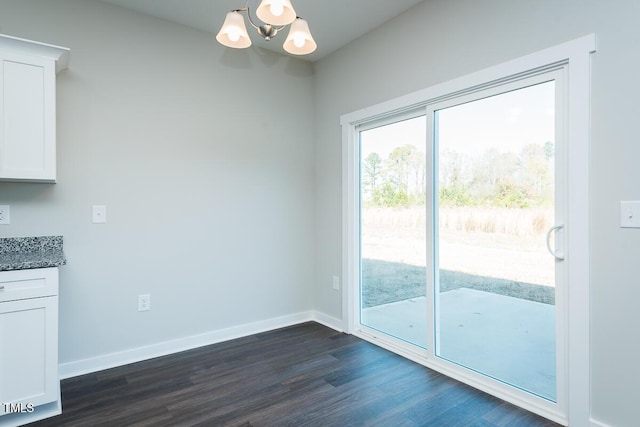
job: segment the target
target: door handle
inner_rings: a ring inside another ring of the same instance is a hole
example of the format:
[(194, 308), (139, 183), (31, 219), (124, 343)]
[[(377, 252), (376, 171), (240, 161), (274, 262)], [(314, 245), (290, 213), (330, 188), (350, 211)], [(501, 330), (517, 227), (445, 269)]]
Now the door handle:
[(546, 242), (547, 248), (550, 254), (555, 258), (560, 261), (564, 260), (565, 258), (563, 254), (559, 253), (551, 248), (550, 241), (551, 235), (555, 232), (565, 227), (563, 226), (565, 225), (556, 225), (558, 226), (551, 227), (548, 231), (546, 237)]

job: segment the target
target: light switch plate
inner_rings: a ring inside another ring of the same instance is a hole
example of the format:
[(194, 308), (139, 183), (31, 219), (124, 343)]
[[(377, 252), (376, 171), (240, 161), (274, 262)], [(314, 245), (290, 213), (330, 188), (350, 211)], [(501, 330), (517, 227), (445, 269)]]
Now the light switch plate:
[(138, 295), (138, 311), (149, 311), (150, 309), (150, 294), (141, 294), (143, 295)]
[(106, 206), (102, 205), (95, 205), (93, 206), (92, 207), (92, 219), (93, 223), (106, 223)]
[(621, 201), (620, 206), (620, 226), (623, 228), (640, 228), (640, 201)]
[(0, 225), (9, 225), (10, 223), (10, 206), (6, 205), (0, 205)]

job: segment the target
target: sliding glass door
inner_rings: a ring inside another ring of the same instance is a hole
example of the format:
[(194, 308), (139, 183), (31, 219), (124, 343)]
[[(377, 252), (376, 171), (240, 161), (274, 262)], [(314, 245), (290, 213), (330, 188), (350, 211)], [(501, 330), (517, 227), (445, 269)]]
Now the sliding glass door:
[(427, 348), (426, 256), (425, 173), (425, 152), (426, 120), (423, 112), (417, 117), (400, 117), (389, 123), (376, 123), (373, 127), (361, 129), (359, 134), (360, 150), (360, 268), (361, 276), (360, 299), (361, 303), (360, 322), (367, 327), (420, 347)]
[(556, 401), (556, 318), (556, 265), (562, 256), (555, 256), (547, 249), (547, 240), (562, 232), (556, 225), (561, 224), (561, 213), (556, 208), (556, 90), (555, 81), (551, 80), (516, 88), (506, 92), (501, 88), (433, 105), (429, 108), (432, 132), (435, 200), (432, 216), (434, 226), (431, 244), (433, 248), (432, 266), (435, 318), (435, 354), (441, 358), (549, 400)]
[(590, 57), (595, 50), (595, 37), (590, 35), (341, 116), (343, 143), (343, 302), (342, 311), (346, 331), (486, 392), (562, 424), (588, 424), (590, 380), (589, 337), (589, 231), (588, 200)]
[(462, 375), (498, 388), (514, 389), (555, 404), (562, 385), (557, 379), (562, 375), (564, 312), (556, 303), (563, 298), (564, 180), (562, 138), (562, 86), (555, 71), (434, 102), (407, 112), (358, 126), (359, 193), (358, 274), (358, 326), (361, 331), (391, 345), (398, 345)]

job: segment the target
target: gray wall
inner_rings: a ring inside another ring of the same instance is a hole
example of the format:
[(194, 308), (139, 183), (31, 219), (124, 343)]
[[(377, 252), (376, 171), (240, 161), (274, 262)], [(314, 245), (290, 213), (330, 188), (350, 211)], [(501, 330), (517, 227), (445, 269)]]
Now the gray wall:
[(633, 0), (602, 1), (598, 0), (481, 0), (429, 0), (316, 64), (316, 205), (316, 285), (314, 300), (317, 310), (341, 318), (341, 295), (331, 290), (331, 276), (341, 271), (341, 137), (339, 119), (341, 115), (591, 33), (597, 34), (597, 51), (592, 60), (592, 116), (590, 213), (591, 261), (592, 414), (594, 418), (612, 426), (636, 426), (638, 422), (640, 341), (636, 330), (640, 322), (640, 312), (637, 308), (640, 295), (640, 230), (619, 229), (619, 201), (640, 199), (640, 170), (635, 163), (640, 159), (639, 85), (635, 76), (640, 67), (638, 17), (640, 13), (640, 2)]
[[(59, 184), (0, 184), (0, 203), (12, 205), (12, 225), (0, 228), (0, 236), (64, 234), (68, 265), (61, 269), (60, 359), (68, 362), (312, 309), (340, 319), (341, 295), (331, 289), (331, 276), (341, 273), (341, 152), (340, 115), (581, 36), (596, 32), (599, 50), (593, 57), (591, 212), (592, 305), (592, 390), (594, 418), (616, 427), (637, 425), (640, 346), (635, 329), (640, 323), (636, 302), (640, 300), (640, 231), (619, 229), (619, 200), (640, 198), (640, 169), (633, 163), (640, 158), (639, 86), (633, 77), (640, 64), (638, 23), (640, 3), (635, 0), (481, 0), (430, 0), (316, 64), (315, 69), (307, 63), (261, 51), (231, 52), (217, 45), (214, 36), (89, 0), (3, 0), (0, 4), (0, 32), (72, 48), (71, 68), (59, 75), (58, 120)], [(91, 225), (90, 205), (107, 204), (108, 224)], [(136, 295), (149, 292), (152, 296), (152, 311), (136, 312)], [(255, 95), (271, 99), (272, 109), (263, 111)]]
[[(217, 44), (215, 36), (91, 0), (3, 0), (0, 4), (0, 32), (71, 48), (71, 67), (58, 76), (58, 184), (0, 183), (0, 201), (11, 206), (11, 225), (0, 227), (0, 237), (64, 234), (68, 265), (60, 269), (60, 363), (65, 363), (310, 310), (313, 273), (313, 160), (312, 67), (309, 63), (262, 51), (230, 51)], [(107, 224), (91, 224), (92, 204), (107, 205)], [(137, 294), (151, 293), (151, 312), (137, 313)], [(266, 98), (270, 108), (262, 108)]]

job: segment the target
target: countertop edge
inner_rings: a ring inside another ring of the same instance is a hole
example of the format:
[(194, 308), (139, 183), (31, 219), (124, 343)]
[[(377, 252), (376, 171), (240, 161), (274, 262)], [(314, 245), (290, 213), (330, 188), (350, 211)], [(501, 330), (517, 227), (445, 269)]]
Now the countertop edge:
[(0, 238), (0, 271), (8, 271), (55, 267), (66, 265), (66, 258), (63, 251), (63, 236), (42, 236), (36, 237)]

